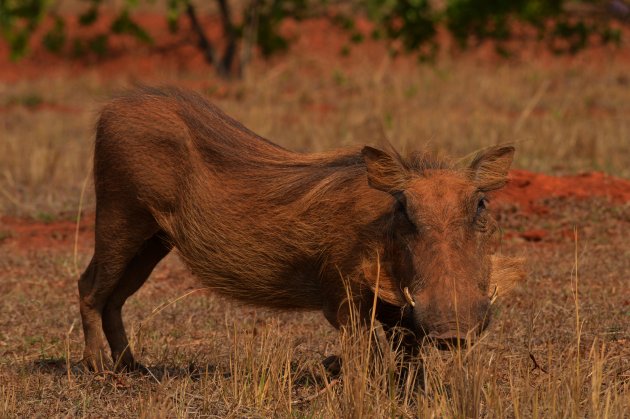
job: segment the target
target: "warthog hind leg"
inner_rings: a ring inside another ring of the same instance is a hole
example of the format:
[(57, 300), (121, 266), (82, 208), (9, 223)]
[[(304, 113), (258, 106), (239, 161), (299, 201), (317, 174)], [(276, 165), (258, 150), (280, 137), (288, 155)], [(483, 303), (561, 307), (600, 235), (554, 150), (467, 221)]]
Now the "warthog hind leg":
[(80, 311), (81, 315), (85, 341), (84, 357), (83, 361), (86, 367), (95, 370), (102, 370), (106, 362), (103, 338), (101, 328), (101, 313), (102, 307), (99, 306), (97, 299), (91, 291), (94, 289), (97, 278), (98, 265), (95, 255), (85, 271), (81, 276), (78, 283), (80, 298)]

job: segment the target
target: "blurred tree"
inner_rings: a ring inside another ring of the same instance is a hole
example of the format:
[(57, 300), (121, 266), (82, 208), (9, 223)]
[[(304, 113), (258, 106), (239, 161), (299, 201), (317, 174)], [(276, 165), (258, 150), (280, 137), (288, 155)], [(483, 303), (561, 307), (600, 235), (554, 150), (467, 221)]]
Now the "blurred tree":
[[(350, 42), (357, 43), (363, 41), (363, 35), (356, 29), (355, 16), (362, 13), (376, 24), (372, 37), (390, 39), (392, 53), (417, 52), (421, 59), (431, 59), (438, 50), (437, 29), (441, 25), (451, 33), (461, 47), (468, 47), (485, 39), (494, 40), (498, 52), (509, 55), (505, 42), (512, 37), (515, 22), (532, 27), (553, 51), (574, 53), (587, 46), (593, 34), (603, 42), (620, 42), (620, 32), (610, 26), (611, 17), (626, 22), (630, 19), (630, 7), (625, 0), (604, 1), (598, 0), (402, 0), (337, 0), (333, 5), (330, 0), (247, 0), (240, 2), (241, 8), (234, 13), (228, 0), (216, 0), (224, 42), (222, 51), (209, 39), (198, 17), (194, 0), (166, 0), (164, 13), (171, 30), (176, 32), (181, 17), (186, 16), (207, 61), (223, 76), (238, 75), (250, 60), (253, 47), (257, 47), (265, 58), (288, 47), (288, 40), (279, 33), (280, 23), (287, 18), (300, 19), (309, 14), (325, 15), (350, 31)], [(44, 18), (51, 18), (52, 25), (42, 38), (43, 46), (54, 52), (62, 52), (67, 42), (65, 19), (56, 12), (55, 3), (49, 0), (0, 0), (0, 34), (9, 43), (11, 57), (16, 60), (28, 52), (29, 40)], [(152, 43), (152, 37), (132, 17), (132, 11), (142, 0), (123, 0), (107, 32), (94, 35), (86, 39), (74, 38), (72, 51), (77, 55), (93, 52), (99, 55), (106, 54), (110, 34), (126, 34), (146, 43)], [(100, 17), (103, 0), (84, 0), (87, 8), (78, 17), (79, 25), (92, 26)], [(342, 9), (352, 11), (343, 13)], [(334, 13), (325, 12), (334, 9)]]
[[(402, 49), (408, 51), (418, 51), (421, 59), (432, 58), (439, 48), (436, 42), (436, 28), (440, 25), (445, 26), (462, 48), (477, 44), (481, 41), (489, 39), (494, 41), (498, 52), (503, 55), (510, 55), (505, 42), (512, 38), (514, 23), (530, 26), (537, 31), (539, 39), (546, 41), (551, 50), (559, 53), (564, 52), (574, 53), (586, 47), (590, 35), (598, 36), (603, 43), (620, 42), (620, 32), (610, 27), (610, 18), (621, 19), (624, 2), (620, 0), (609, 1), (593, 0), (576, 1), (566, 0), (367, 0), (368, 16), (378, 25), (374, 36), (385, 36), (390, 39), (399, 40), (392, 52), (397, 53)], [(576, 13), (575, 4), (579, 4), (583, 13)]]
[(43, 0), (21, 0), (23, 1), (0, 0), (0, 30), (2, 35), (9, 44), (11, 57), (14, 59), (21, 57), (26, 51), (30, 37), (47, 11), (46, 4)]
[[(215, 66), (219, 74), (227, 77), (232, 74), (240, 74), (251, 58), (251, 51), (254, 45), (258, 46), (263, 56), (267, 57), (288, 47), (288, 41), (279, 34), (279, 25), (286, 18), (291, 17), (299, 20), (304, 16), (307, 6), (306, 0), (249, 0), (241, 12), (242, 20), (239, 24), (234, 20), (228, 0), (216, 0), (221, 20), (222, 32), (225, 39), (225, 46), (222, 54), (217, 53), (216, 48), (207, 37), (204, 30), (197, 17), (196, 8), (191, 0), (169, 0), (168, 5), (169, 24), (172, 30), (177, 30), (177, 21), (183, 9), (190, 20), (191, 27), (198, 37), (198, 46), (204, 53), (207, 62)], [(239, 62), (235, 60), (239, 42), (241, 46), (241, 56)]]

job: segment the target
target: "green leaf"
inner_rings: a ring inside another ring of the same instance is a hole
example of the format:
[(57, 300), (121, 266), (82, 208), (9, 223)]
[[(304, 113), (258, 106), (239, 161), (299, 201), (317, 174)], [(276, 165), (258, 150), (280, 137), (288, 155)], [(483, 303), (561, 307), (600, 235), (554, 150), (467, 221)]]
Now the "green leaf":
[(181, 0), (169, 0), (167, 3), (167, 12), (166, 14), (169, 30), (172, 34), (173, 33), (177, 32), (179, 28), (178, 20), (180, 16), (181, 12)]
[(350, 41), (353, 43), (358, 44), (364, 41), (364, 35), (358, 31), (351, 34)]
[(27, 29), (23, 29), (22, 31), (18, 31), (14, 32), (8, 40), (10, 47), (10, 56), (11, 60), (16, 61), (21, 58), (27, 53), (28, 49), (28, 41), (30, 37), (30, 31)]
[(99, 14), (99, 10), (97, 5), (92, 5), (94, 6), (90, 7), (87, 11), (80, 15), (78, 20), (80, 25), (83, 26), (89, 26), (93, 24), (98, 18)]
[(65, 21), (59, 16), (55, 16), (55, 20), (53, 28), (46, 33), (41, 41), (47, 50), (57, 53), (60, 52), (64, 45), (66, 40), (65, 25)]
[(100, 34), (92, 38), (88, 41), (88, 48), (93, 52), (100, 57), (102, 57), (106, 55), (108, 48), (108, 36), (104, 34)]
[(112, 22), (111, 27), (111, 31), (116, 34), (128, 34), (143, 42), (150, 44), (153, 43), (153, 40), (149, 34), (141, 27), (135, 22), (131, 18), (127, 9), (126, 9)]

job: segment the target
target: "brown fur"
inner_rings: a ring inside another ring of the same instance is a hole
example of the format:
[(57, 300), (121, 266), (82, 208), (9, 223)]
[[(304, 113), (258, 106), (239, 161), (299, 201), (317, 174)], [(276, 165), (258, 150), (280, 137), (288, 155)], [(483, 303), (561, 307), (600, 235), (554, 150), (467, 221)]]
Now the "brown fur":
[[(389, 328), (401, 326), (411, 329), (415, 335), (451, 333), (456, 319), (466, 331), (485, 322), (491, 266), (490, 255), (494, 252), (496, 224), (487, 213), (472, 217), (482, 193), (503, 185), (513, 151), (512, 147), (495, 148), (477, 157), (470, 168), (460, 172), (426, 156), (414, 155), (406, 159), (392, 151), (387, 153), (370, 147), (348, 149), (318, 154), (304, 154), (288, 151), (254, 134), (198, 95), (171, 88), (142, 88), (122, 95), (104, 107), (97, 126), (94, 167), (97, 208), (95, 254), (79, 283), (81, 311), (86, 342), (85, 361), (98, 369), (103, 363), (101, 324), (116, 363), (131, 368), (135, 365), (120, 316), (123, 303), (145, 282), (154, 266), (175, 246), (191, 271), (207, 286), (220, 293), (249, 303), (287, 309), (320, 309), (336, 328), (349, 321), (344, 281), (348, 283), (360, 312), (366, 319), (372, 303), (376, 269), (380, 265), (378, 318)], [(407, 306), (401, 291), (408, 286), (419, 305), (414, 311)]]
[(491, 293), (491, 299), (498, 298), (503, 298), (511, 293), (516, 285), (522, 282), (525, 278), (525, 272), (524, 268), (525, 258), (514, 258), (497, 255), (491, 256), (492, 270), (490, 280), (490, 285), (489, 289)]

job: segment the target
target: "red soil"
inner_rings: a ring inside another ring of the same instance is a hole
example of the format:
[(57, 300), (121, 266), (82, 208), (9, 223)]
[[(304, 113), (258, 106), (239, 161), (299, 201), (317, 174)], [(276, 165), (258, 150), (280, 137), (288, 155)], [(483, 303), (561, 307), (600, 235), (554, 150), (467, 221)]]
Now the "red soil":
[[(586, 199), (593, 197), (603, 197), (616, 204), (630, 203), (630, 181), (609, 176), (602, 173), (588, 173), (580, 175), (557, 177), (515, 169), (510, 175), (510, 181), (505, 189), (495, 194), (493, 201), (501, 206), (513, 205), (522, 213), (533, 213), (544, 214), (549, 211), (544, 201), (551, 198), (563, 198)], [(76, 223), (72, 221), (58, 221), (47, 223), (39, 221), (2, 216), (0, 220), (0, 249), (15, 248), (23, 251), (36, 250), (42, 248), (73, 249), (77, 230)], [(78, 232), (78, 244), (83, 249), (92, 245), (94, 234), (94, 214), (89, 214), (82, 217)], [(523, 240), (534, 242), (543, 241), (549, 234), (544, 230), (532, 230), (518, 234)]]
[(36, 250), (44, 248), (51, 248), (68, 250), (73, 249), (75, 242), (75, 237), (78, 238), (78, 244), (83, 248), (88, 245), (92, 245), (94, 234), (94, 215), (90, 214), (82, 218), (79, 227), (77, 237), (77, 225), (75, 221), (62, 221), (44, 222), (31, 219), (4, 216), (0, 217), (0, 249), (10, 247), (25, 251)]
[(510, 174), (510, 181), (506, 188), (496, 194), (495, 200), (501, 204), (516, 204), (522, 212), (530, 212), (547, 213), (543, 200), (550, 198), (571, 198), (585, 199), (592, 197), (604, 197), (617, 204), (630, 202), (630, 180), (616, 178), (600, 172), (594, 172), (571, 176), (563, 176), (559, 177), (519, 170), (513, 170)]

